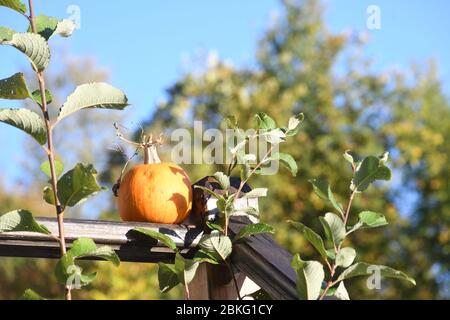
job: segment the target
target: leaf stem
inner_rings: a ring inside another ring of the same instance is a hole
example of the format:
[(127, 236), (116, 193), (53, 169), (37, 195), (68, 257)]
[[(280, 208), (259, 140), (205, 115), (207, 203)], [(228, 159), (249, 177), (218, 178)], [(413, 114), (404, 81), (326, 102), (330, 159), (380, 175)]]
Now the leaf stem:
[[(66, 248), (64, 228), (64, 208), (62, 207), (57, 195), (57, 177), (55, 167), (53, 140), (53, 128), (50, 122), (46, 96), (46, 86), (43, 71), (36, 71), (39, 84), (39, 88), (41, 93), (41, 101), (42, 105), (41, 108), (44, 118), (47, 134), (47, 142), (48, 154), (47, 152), (50, 167), (51, 179), (51, 183), (55, 200), (55, 207), (57, 218), (59, 237), (60, 252), (62, 256), (66, 254)], [(32, 0), (28, 0), (30, 14), (29, 19), (31, 27), (33, 33), (36, 33), (33, 2)], [(66, 300), (71, 300), (71, 289), (67, 285), (65, 288), (65, 296)]]
[(240, 295), (239, 287), (233, 270), (231, 262), (229, 262), (226, 260), (225, 259), (225, 264), (226, 264), (232, 278), (236, 292), (237, 296), (239, 300), (242, 300), (242, 297)]

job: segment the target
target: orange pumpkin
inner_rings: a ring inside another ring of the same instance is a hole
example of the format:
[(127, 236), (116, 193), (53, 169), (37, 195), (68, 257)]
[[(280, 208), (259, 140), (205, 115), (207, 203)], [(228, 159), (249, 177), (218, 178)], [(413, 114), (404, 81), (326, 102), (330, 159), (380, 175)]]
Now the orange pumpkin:
[(176, 164), (170, 163), (161, 163), (156, 152), (156, 148), (154, 143), (147, 142), (143, 144), (144, 150), (144, 164), (136, 166), (126, 173), (120, 184), (118, 192), (118, 207), (121, 218), (125, 221), (131, 221), (148, 222), (168, 224), (179, 224), (187, 217), (191, 210), (192, 204), (192, 188), (188, 176), (184, 170)]

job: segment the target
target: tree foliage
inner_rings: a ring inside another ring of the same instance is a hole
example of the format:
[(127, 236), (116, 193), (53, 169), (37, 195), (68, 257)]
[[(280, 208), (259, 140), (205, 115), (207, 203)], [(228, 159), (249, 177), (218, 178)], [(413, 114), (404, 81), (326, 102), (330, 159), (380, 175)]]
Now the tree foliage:
[[(274, 116), (277, 122), (286, 122), (291, 114), (304, 113), (307, 119), (298, 135), (283, 147), (299, 162), (299, 172), (295, 178), (286, 172), (264, 178), (260, 185), (271, 185), (271, 202), (262, 202), (261, 215), (263, 220), (275, 226), (277, 240), (294, 252), (301, 252), (303, 258), (312, 258), (314, 253), (301, 236), (292, 232), (285, 232), (287, 219), (300, 221), (309, 226), (317, 224), (315, 217), (333, 203), (320, 201), (307, 181), (314, 177), (327, 177), (332, 185), (336, 201), (343, 201), (349, 187), (342, 180), (342, 150), (357, 150), (361, 154), (381, 154), (385, 149), (391, 153), (394, 176), (400, 177), (393, 182), (367, 191), (367, 200), (355, 199), (354, 211), (362, 211), (365, 206), (384, 214), (395, 228), (375, 233), (367, 231), (369, 236), (355, 233), (345, 246), (360, 247), (361, 260), (389, 265), (408, 272), (420, 285), (413, 287), (399, 283), (382, 282), (383, 290), (368, 290), (363, 281), (348, 285), (351, 296), (362, 298), (436, 298), (447, 294), (450, 244), (449, 149), (450, 123), (443, 120), (450, 117), (450, 108), (432, 64), (423, 68), (392, 72), (372, 71), (370, 60), (353, 53), (363, 49), (364, 44), (357, 35), (330, 34), (323, 21), (323, 9), (317, 0), (302, 1), (284, 1), (284, 10), (280, 18), (266, 32), (260, 41), (256, 54), (257, 66), (238, 68), (219, 60), (204, 67), (201, 72), (188, 72), (167, 90), (167, 101), (159, 105), (146, 123), (146, 127), (153, 132), (166, 132), (179, 127), (192, 128), (192, 120), (203, 120), (204, 126), (225, 128), (222, 119), (231, 113), (243, 124), (251, 122), (253, 113), (265, 112)], [(215, 168), (210, 165), (186, 165), (193, 180), (224, 169), (220, 164)], [(110, 157), (111, 169), (117, 162), (118, 158)]]

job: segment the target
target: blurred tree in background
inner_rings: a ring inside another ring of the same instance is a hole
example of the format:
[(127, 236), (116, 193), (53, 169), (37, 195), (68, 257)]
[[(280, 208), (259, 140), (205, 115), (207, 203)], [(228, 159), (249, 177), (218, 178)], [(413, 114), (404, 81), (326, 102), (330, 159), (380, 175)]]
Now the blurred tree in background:
[[(253, 121), (253, 114), (264, 111), (283, 124), (293, 113), (304, 112), (306, 119), (299, 135), (284, 146), (298, 161), (301, 173), (295, 178), (282, 169), (278, 175), (260, 177), (254, 184), (258, 186), (269, 186), (269, 197), (262, 202), (261, 219), (276, 226), (276, 239), (292, 252), (299, 252), (306, 258), (312, 258), (313, 251), (298, 233), (289, 230), (285, 220), (292, 219), (311, 225), (314, 217), (329, 210), (313, 193), (308, 179), (320, 177), (328, 178), (342, 201), (347, 198), (350, 172), (342, 160), (342, 153), (348, 149), (362, 156), (390, 151), (395, 178), (391, 184), (382, 184), (356, 200), (354, 211), (366, 208), (384, 213), (391, 224), (383, 230), (379, 229), (367, 235), (355, 234), (351, 237), (354, 246), (362, 249), (358, 260), (390, 265), (405, 271), (417, 280), (417, 288), (396, 281), (383, 280), (381, 290), (368, 290), (364, 280), (355, 280), (347, 286), (351, 296), (358, 298), (431, 298), (448, 297), (450, 244), (450, 187), (449, 183), (450, 125), (450, 107), (441, 87), (432, 63), (420, 69), (412, 68), (403, 72), (373, 72), (370, 61), (363, 56), (365, 38), (358, 35), (334, 35), (327, 31), (322, 15), (323, 10), (318, 1), (284, 1), (284, 11), (280, 18), (271, 26), (259, 44), (256, 67), (236, 68), (211, 56), (203, 67), (183, 75), (167, 92), (168, 101), (159, 105), (146, 124), (146, 130), (154, 133), (165, 132), (169, 137), (171, 130), (178, 128), (192, 128), (194, 120), (203, 120), (204, 129), (222, 127), (223, 116), (234, 115), (243, 127)], [(210, 165), (185, 165), (193, 181), (223, 168)], [(104, 177), (111, 174), (117, 179), (120, 157), (112, 156), (110, 160), (111, 169)]]
[[(264, 111), (283, 124), (293, 113), (304, 112), (306, 118), (299, 135), (282, 146), (297, 159), (301, 171), (295, 178), (281, 168), (278, 175), (257, 177), (254, 186), (269, 186), (269, 197), (261, 202), (261, 219), (276, 226), (276, 239), (292, 252), (300, 252), (303, 258), (312, 258), (315, 253), (297, 232), (289, 229), (286, 219), (298, 220), (321, 231), (312, 218), (329, 210), (314, 194), (307, 180), (324, 176), (330, 181), (341, 201), (347, 198), (350, 170), (342, 160), (342, 153), (350, 148), (356, 157), (391, 151), (390, 166), (394, 168), (394, 179), (390, 184), (383, 183), (355, 201), (354, 213), (363, 208), (384, 213), (391, 224), (385, 228), (351, 236), (352, 245), (361, 248), (357, 260), (388, 265), (403, 270), (416, 279), (418, 285), (414, 287), (394, 280), (382, 280), (382, 290), (368, 290), (364, 280), (352, 280), (347, 286), (351, 296), (358, 299), (367, 298), (429, 299), (450, 297), (450, 196), (449, 170), (450, 142), (450, 108), (448, 98), (444, 96), (434, 63), (401, 71), (374, 72), (369, 59), (364, 57), (364, 36), (344, 34), (336, 35), (329, 33), (323, 21), (321, 3), (315, 0), (283, 1), (284, 11), (267, 31), (259, 43), (256, 66), (239, 68), (211, 57), (206, 63), (181, 76), (167, 91), (167, 101), (157, 106), (156, 110), (145, 123), (145, 129), (156, 134), (163, 132), (168, 136), (176, 128), (192, 128), (193, 120), (203, 120), (204, 128), (224, 128), (222, 116), (235, 115), (241, 126), (252, 125), (254, 113)], [(118, 270), (105, 264), (99, 272), (98, 279), (91, 287), (76, 293), (77, 298), (168, 298), (181, 297), (179, 290), (163, 297), (158, 292), (155, 265), (123, 264)], [(17, 298), (30, 282), (36, 290), (44, 295), (56, 296), (56, 290), (47, 286), (54, 283), (49, 265), (55, 263), (41, 260), (0, 258), (0, 298)], [(109, 150), (108, 164), (101, 175), (104, 183), (115, 183), (123, 163), (123, 157)], [(219, 165), (185, 165), (193, 182), (223, 167)], [(1, 212), (18, 207), (13, 204), (22, 196), (6, 197), (0, 187)], [(103, 218), (117, 218), (114, 201), (110, 193)], [(77, 78), (62, 72), (60, 80), (66, 85), (77, 82)], [(90, 153), (86, 146), (91, 137), (87, 134), (78, 144)], [(89, 79), (92, 66), (78, 74)], [(94, 157), (94, 164), (105, 158), (103, 154)], [(170, 160), (166, 152), (161, 159)], [(111, 119), (103, 127), (112, 125)]]

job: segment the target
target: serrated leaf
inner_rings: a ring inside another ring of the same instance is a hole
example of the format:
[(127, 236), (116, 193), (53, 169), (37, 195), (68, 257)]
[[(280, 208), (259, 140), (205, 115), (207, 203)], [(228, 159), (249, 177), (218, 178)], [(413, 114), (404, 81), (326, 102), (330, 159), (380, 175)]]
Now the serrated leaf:
[(199, 250), (198, 250), (194, 256), (193, 260), (200, 263), (205, 262), (212, 264), (219, 264), (219, 261), (217, 261), (216, 257), (208, 252), (205, 251), (201, 249)]
[(342, 300), (350, 300), (350, 298), (346, 288), (343, 281), (342, 280), (334, 293), (334, 295), (337, 299)]
[(316, 261), (303, 261), (297, 253), (293, 258), (291, 263), (292, 267), (297, 273), (297, 292), (299, 299), (306, 300), (315, 300), (319, 297), (321, 288), (322, 282), (325, 276), (323, 266), (320, 262)]
[(230, 186), (230, 181), (229, 177), (222, 172), (216, 172), (213, 176), (216, 181), (218, 182), (222, 189), (223, 190), (228, 190)]
[[(38, 105), (42, 107), (42, 95), (40, 90), (35, 90), (31, 95), (31, 97)], [(45, 97), (47, 105), (51, 103), (53, 101), (53, 97), (50, 91), (46, 89), (45, 92)]]
[(248, 192), (243, 195), (242, 198), (249, 198), (266, 197), (267, 195), (268, 189), (266, 188), (255, 188)]
[(128, 105), (128, 100), (125, 94), (120, 90), (106, 83), (91, 83), (89, 84), (85, 84), (77, 87), (73, 93), (69, 96), (61, 108), (57, 120), (59, 121), (77, 111), (87, 108), (113, 109), (122, 110)]
[(241, 228), (234, 238), (233, 237), (233, 242), (235, 242), (242, 238), (259, 234), (266, 233), (274, 233), (274, 231), (273, 227), (267, 224), (263, 223), (256, 223), (254, 224), (249, 224)]
[(13, 126), (25, 132), (34, 138), (38, 143), (42, 145), (47, 142), (47, 134), (45, 125), (41, 117), (36, 113), (30, 110), (20, 108), (22, 109), (0, 109), (0, 122), (2, 122)]
[(48, 186), (45, 186), (43, 190), (43, 198), (45, 202), (51, 205), (56, 205), (56, 201), (52, 187)]
[(376, 212), (368, 211), (364, 211), (359, 213), (359, 220), (348, 232), (348, 234), (355, 231), (359, 229), (368, 228), (374, 228), (387, 225), (388, 223), (384, 215), (381, 214)]
[(383, 265), (374, 265), (362, 262), (358, 262), (351, 266), (340, 274), (337, 281), (341, 281), (347, 279), (359, 276), (365, 276), (374, 274), (374, 271), (377, 270), (379, 271), (381, 276), (391, 278), (395, 278), (408, 281), (414, 285), (416, 284), (415, 280), (404, 273), (400, 271), (394, 269)]
[(225, 261), (227, 257), (231, 254), (232, 250), (232, 243), (229, 237), (223, 235), (218, 231), (214, 230), (210, 234), (204, 235), (201, 239), (199, 243), (199, 247), (216, 258), (216, 260), (221, 260)]
[(391, 172), (389, 168), (384, 165), (385, 161), (387, 160), (387, 156), (383, 156), (380, 160), (380, 158), (373, 156), (366, 157), (358, 167), (352, 180), (350, 189), (353, 191), (361, 192), (367, 189), (370, 184), (377, 180), (390, 180), (391, 176)]
[(4, 40), (0, 42), (0, 43), (10, 45), (14, 47), (25, 54), (29, 59), (32, 64), (33, 68), (38, 71), (43, 71), (48, 65), (50, 61), (50, 50), (48, 45), (45, 39), (41, 35), (32, 33), (14, 33), (10, 40)]
[(259, 129), (264, 130), (271, 130), (276, 128), (276, 124), (274, 120), (269, 116), (265, 113), (261, 112), (256, 115), (255, 116)]
[[(51, 178), (51, 172), (50, 165), (49, 161), (46, 161), (41, 164), (40, 169), (43, 173), (47, 175), (47, 177)], [(55, 159), (54, 161), (55, 169), (56, 176), (59, 177), (63, 171), (64, 170), (64, 166), (62, 162), (58, 160)]]
[(350, 266), (353, 262), (356, 256), (356, 250), (350, 247), (343, 247), (345, 248), (341, 248), (336, 256), (335, 260), (336, 266), (346, 268)]
[(341, 218), (335, 214), (331, 213), (326, 213), (324, 219), (324, 221), (328, 224), (332, 237), (333, 243), (334, 241), (335, 246), (338, 246), (346, 236), (346, 233), (344, 224)]
[[(35, 21), (36, 33), (37, 33), (42, 36), (45, 40), (48, 40), (54, 33), (56, 29), (59, 22), (57, 18), (44, 15), (39, 15), (35, 17)], [(28, 32), (32, 32), (31, 26), (30, 25), (27, 31)]]
[(299, 130), (300, 124), (303, 122), (304, 118), (304, 114), (302, 113), (300, 113), (294, 116), (289, 119), (288, 125), (286, 133), (286, 136), (293, 136), (297, 134)]
[(44, 225), (38, 223), (34, 218), (31, 212), (27, 211), (28, 210), (18, 209), (7, 213), (0, 216), (0, 233), (5, 232), (20, 232), (18, 231), (27, 232), (34, 232), (46, 234), (52, 234)]
[(256, 217), (259, 217), (259, 212), (256, 208), (252, 207), (248, 207), (244, 208), (240, 208), (235, 210), (230, 214), (233, 215), (239, 215), (244, 214)]
[(26, 289), (22, 295), (20, 299), (21, 300), (47, 300), (33, 290), (31, 289)]
[(194, 277), (197, 269), (199, 265), (199, 263), (195, 261), (189, 259), (185, 259), (181, 254), (177, 252), (175, 256), (175, 262), (174, 269), (177, 274), (179, 281), (185, 285), (186, 285), (190, 283)]
[(298, 171), (298, 167), (297, 164), (295, 160), (290, 154), (277, 152), (270, 157), (270, 160), (280, 160), (283, 165), (288, 169), (289, 169), (292, 175), (295, 177)]
[(144, 228), (139, 227), (134, 229), (136, 231), (146, 235), (160, 242), (166, 246), (174, 251), (177, 251), (177, 248), (175, 242), (168, 236), (162, 233), (152, 230)]
[(159, 263), (158, 277), (160, 290), (161, 293), (165, 293), (169, 291), (180, 283), (180, 281), (176, 272), (175, 271), (174, 267), (171, 266), (163, 263)]
[(27, 8), (26, 6), (22, 1), (18, 0), (0, 0), (0, 6), (3, 6), (9, 8), (18, 12), (24, 14), (27, 12)]
[(298, 231), (302, 233), (303, 237), (317, 250), (322, 257), (322, 258), (327, 259), (327, 254), (325, 246), (322, 238), (318, 234), (308, 227), (301, 223), (292, 221), (288, 222), (295, 227)]
[(67, 206), (72, 207), (89, 197), (103, 190), (97, 183), (96, 176), (97, 172), (92, 165), (86, 165), (79, 163), (72, 169), (63, 175), (58, 182), (58, 197), (62, 206), (66, 207)]
[(22, 100), (30, 97), (30, 94), (23, 73), (17, 73), (12, 76), (8, 78), (0, 80), (0, 99), (18, 100)]

